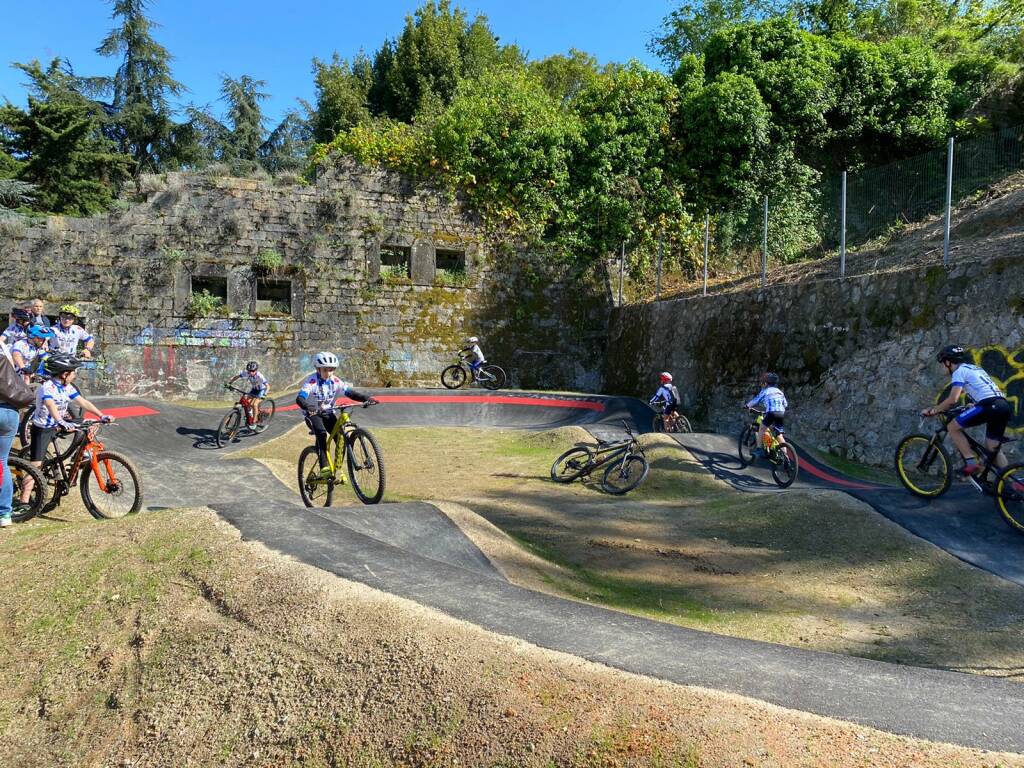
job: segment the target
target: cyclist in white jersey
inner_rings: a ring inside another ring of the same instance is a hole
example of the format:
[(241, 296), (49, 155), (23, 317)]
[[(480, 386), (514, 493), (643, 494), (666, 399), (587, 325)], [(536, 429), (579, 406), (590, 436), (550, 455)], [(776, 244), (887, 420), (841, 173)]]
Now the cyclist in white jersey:
[(3, 341), (10, 346), (14, 344), (18, 340), (26, 338), (28, 329), (31, 325), (33, 315), (30, 310), (22, 307), (15, 307), (11, 310), (10, 317), (11, 321), (8, 327), (3, 332)]
[(336, 411), (331, 410), (338, 398), (343, 396), (359, 402), (367, 402), (373, 404), (377, 402), (372, 396), (361, 393), (353, 389), (350, 383), (342, 380), (334, 374), (338, 366), (338, 357), (331, 352), (319, 352), (315, 358), (316, 372), (306, 379), (296, 398), (296, 403), (304, 410), (306, 423), (314, 431), (321, 473), (325, 477), (331, 477), (327, 459), (327, 436), (336, 424), (338, 416)]
[[(951, 386), (948, 396), (938, 404), (921, 412), (923, 416), (932, 416), (949, 410), (957, 405), (963, 393), (973, 401), (970, 407), (948, 423), (949, 436), (966, 463), (961, 471), (966, 475), (978, 473), (981, 468), (963, 430), (984, 423), (986, 427), (986, 448), (994, 451), (1003, 441), (1007, 424), (1012, 416), (1012, 407), (1002, 392), (983, 368), (968, 362), (971, 358), (962, 346), (952, 345), (946, 347), (938, 353), (937, 358), (951, 376)], [(1001, 451), (996, 458), (997, 467), (1005, 467), (1009, 461)]]
[(746, 404), (746, 408), (760, 408), (765, 413), (757, 434), (757, 446), (753, 452), (754, 457), (762, 457), (766, 454), (763, 449), (763, 442), (764, 434), (767, 428), (774, 425), (778, 434), (779, 443), (785, 444), (784, 431), (784, 415), (789, 403), (779, 386), (779, 378), (777, 374), (768, 372), (762, 375), (762, 389), (755, 397)]
[[(91, 359), (95, 340), (78, 322), (81, 314), (77, 307), (73, 305), (65, 305), (60, 308), (58, 315), (58, 323), (51, 327), (55, 335), (55, 345), (58, 351), (65, 354), (80, 356), (84, 359)], [(81, 342), (82, 348), (80, 353), (78, 347)]]
[(247, 420), (250, 425), (255, 424), (261, 401), (267, 394), (269, 390), (269, 384), (267, 379), (259, 370), (259, 365), (257, 361), (249, 361), (244, 371), (238, 374), (228, 381), (228, 387), (241, 378), (249, 388), (250, 405)]
[(12, 357), (15, 367), (22, 375), (27, 383), (34, 372), (42, 375), (41, 364), (48, 355), (48, 342), (55, 338), (52, 329), (34, 325), (29, 328), (26, 338), (16, 341), (11, 348)]

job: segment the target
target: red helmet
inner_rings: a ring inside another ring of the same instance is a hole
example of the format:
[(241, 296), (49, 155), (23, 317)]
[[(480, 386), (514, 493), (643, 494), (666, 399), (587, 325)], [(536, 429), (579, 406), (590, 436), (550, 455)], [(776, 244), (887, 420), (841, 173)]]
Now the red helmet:
[(660, 375), (660, 382), (663, 384), (672, 382), (673, 378), (669, 372), (662, 372)]

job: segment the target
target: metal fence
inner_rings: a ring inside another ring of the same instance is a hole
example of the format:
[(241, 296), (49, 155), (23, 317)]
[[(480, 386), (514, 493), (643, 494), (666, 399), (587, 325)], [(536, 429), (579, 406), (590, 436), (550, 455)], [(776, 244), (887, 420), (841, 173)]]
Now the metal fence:
[[(858, 251), (877, 252), (891, 237), (922, 221), (943, 229), (942, 262), (949, 265), (955, 240), (950, 233), (963, 204), (994, 183), (1024, 169), (1024, 125), (959, 142), (949, 137), (948, 146), (883, 166), (847, 172), (822, 179), (798, 216), (790, 209), (778, 214), (769, 193), (747, 212), (708, 216), (693, 223), (697, 230), (689, 241), (703, 245), (702, 252), (681, 259), (670, 244), (661, 246), (651, 268), (640, 275), (629, 272), (630, 259), (625, 245), (615, 261), (620, 273), (619, 302), (657, 299), (667, 291), (675, 293), (668, 277), (685, 267), (685, 293), (706, 295), (728, 287), (765, 285), (769, 278), (769, 269), (782, 263), (799, 264), (794, 273), (825, 278), (846, 277), (850, 263), (847, 259)], [(784, 260), (773, 253), (772, 244), (790, 243), (790, 252)]]

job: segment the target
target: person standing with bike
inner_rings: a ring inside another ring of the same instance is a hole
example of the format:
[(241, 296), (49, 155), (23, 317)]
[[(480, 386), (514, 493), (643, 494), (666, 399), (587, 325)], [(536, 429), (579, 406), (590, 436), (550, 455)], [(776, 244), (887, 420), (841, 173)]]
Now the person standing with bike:
[(304, 412), (306, 423), (314, 432), (321, 475), (326, 478), (333, 476), (327, 457), (327, 439), (338, 419), (337, 413), (331, 410), (339, 397), (344, 396), (358, 402), (373, 404), (378, 402), (372, 396), (356, 391), (349, 382), (343, 381), (334, 374), (339, 364), (337, 356), (330, 352), (322, 351), (315, 356), (315, 373), (305, 381), (296, 398), (296, 402)]
[[(48, 448), (56, 436), (58, 429), (74, 430), (78, 426), (68, 420), (68, 411), (72, 401), (77, 401), (83, 410), (94, 415), (105, 423), (113, 422), (113, 417), (105, 415), (100, 409), (82, 396), (73, 382), (81, 361), (71, 355), (56, 353), (47, 358), (42, 365), (45, 373), (50, 378), (37, 389), (35, 408), (31, 423), (31, 461), (34, 466), (41, 467)], [(32, 478), (26, 478), (22, 488), (21, 503), (27, 503), (31, 494), (33, 483)]]
[(12, 506), (14, 485), (8, 460), (14, 438), (18, 431), (19, 409), (31, 402), (32, 392), (17, 374), (9, 347), (4, 339), (0, 337), (0, 527), (9, 527), (12, 523)]
[[(984, 369), (968, 362), (971, 357), (961, 345), (950, 345), (939, 351), (936, 360), (943, 365), (951, 378), (951, 386), (947, 397), (936, 405), (921, 411), (922, 416), (929, 417), (947, 411), (956, 406), (965, 392), (974, 404), (948, 423), (949, 436), (964, 460), (962, 475), (974, 475), (982, 470), (964, 432), (964, 428), (986, 424), (986, 447), (991, 451), (996, 451), (1000, 446), (1013, 411), (1003, 393)], [(1000, 451), (995, 460), (995, 466), (1005, 468), (1008, 463), (1006, 456)]]
[(237, 380), (244, 379), (249, 389), (250, 407), (246, 417), (248, 426), (256, 424), (258, 419), (260, 402), (269, 393), (269, 383), (264, 374), (259, 371), (259, 365), (257, 361), (249, 361), (244, 371), (231, 378), (227, 384), (228, 388)]
[(754, 458), (763, 458), (766, 454), (764, 448), (764, 435), (769, 426), (774, 426), (778, 436), (779, 444), (785, 444), (784, 433), (784, 417), (788, 402), (783, 392), (778, 386), (780, 380), (778, 374), (766, 371), (761, 378), (762, 388), (760, 392), (746, 404), (745, 408), (754, 409), (759, 406), (765, 412), (757, 433), (757, 446), (753, 452)]

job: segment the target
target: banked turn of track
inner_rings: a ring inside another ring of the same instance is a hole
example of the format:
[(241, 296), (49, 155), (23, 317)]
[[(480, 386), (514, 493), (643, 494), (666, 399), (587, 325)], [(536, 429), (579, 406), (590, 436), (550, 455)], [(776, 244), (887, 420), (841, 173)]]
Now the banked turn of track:
[[(98, 398), (103, 407), (122, 417), (118, 428), (105, 431), (103, 439), (133, 455), (144, 474), (148, 510), (204, 505), (211, 507), (240, 530), (242, 536), (330, 572), (418, 602), (496, 632), (633, 673), (748, 696), (788, 708), (834, 717), (904, 735), (993, 750), (1024, 751), (1024, 734), (1018, 714), (1024, 710), (1024, 686), (998, 679), (880, 662), (711, 634), (639, 618), (599, 607), (540, 594), (509, 583), (447, 517), (429, 503), (412, 503), (308, 509), (260, 463), (246, 459), (223, 461), (211, 438), (221, 412), (115, 398)], [(644, 429), (650, 422), (650, 410), (637, 399), (520, 393), (487, 394), (420, 390), (382, 390), (382, 406), (357, 412), (356, 421), (367, 426), (487, 426), (540, 429), (576, 424), (602, 437), (620, 431), (622, 418)], [(263, 438), (279, 435), (298, 423), (298, 415), (283, 409)], [(714, 451), (694, 436), (687, 446), (697, 456)]]

